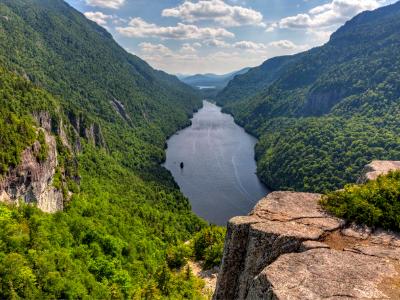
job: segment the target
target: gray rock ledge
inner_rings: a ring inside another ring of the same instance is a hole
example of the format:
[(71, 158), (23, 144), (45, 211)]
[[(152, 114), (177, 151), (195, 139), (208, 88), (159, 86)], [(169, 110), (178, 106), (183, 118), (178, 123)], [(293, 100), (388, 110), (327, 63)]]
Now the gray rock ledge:
[(285, 192), (273, 192), (260, 201), (248, 216), (236, 217), (229, 221), (223, 259), (214, 296), (214, 300), (247, 299), (395, 299), (400, 299), (400, 239), (398, 235), (390, 232), (381, 231), (373, 232), (368, 228), (357, 226), (346, 226), (344, 221), (326, 214), (319, 205), (320, 194)]

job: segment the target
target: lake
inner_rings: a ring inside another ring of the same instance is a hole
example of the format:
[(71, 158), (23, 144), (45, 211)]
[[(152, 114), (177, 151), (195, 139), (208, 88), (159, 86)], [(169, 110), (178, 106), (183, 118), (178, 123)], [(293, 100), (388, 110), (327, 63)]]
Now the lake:
[[(219, 225), (225, 225), (232, 216), (247, 215), (258, 201), (268, 193), (268, 189), (261, 183), (256, 175), (256, 164), (254, 158), (254, 149), (257, 139), (245, 132), (243, 128), (234, 123), (232, 116), (221, 112), (221, 108), (205, 100), (202, 107), (193, 117), (191, 126), (180, 131), (169, 139), (165, 167), (170, 170), (184, 195), (189, 198), (194, 212), (210, 222)], [(183, 161), (184, 167), (179, 166)]]

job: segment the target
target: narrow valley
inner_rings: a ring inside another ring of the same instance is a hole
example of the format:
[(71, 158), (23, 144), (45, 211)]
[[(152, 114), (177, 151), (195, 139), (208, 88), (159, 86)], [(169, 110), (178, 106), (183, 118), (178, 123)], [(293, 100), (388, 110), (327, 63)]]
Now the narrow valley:
[(185, 196), (189, 198), (193, 211), (201, 217), (214, 224), (223, 225), (233, 216), (244, 214), (251, 210), (255, 203), (269, 192), (259, 180), (256, 174), (256, 164), (254, 158), (254, 147), (257, 140), (236, 124), (231, 116), (221, 112), (221, 108), (210, 102), (204, 100), (203, 107), (193, 117), (191, 126), (180, 131), (169, 139), (165, 166), (172, 174)]

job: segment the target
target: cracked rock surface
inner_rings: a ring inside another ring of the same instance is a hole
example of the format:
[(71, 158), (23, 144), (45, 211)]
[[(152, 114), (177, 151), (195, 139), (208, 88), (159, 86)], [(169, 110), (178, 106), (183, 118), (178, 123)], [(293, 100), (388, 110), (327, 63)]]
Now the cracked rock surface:
[(400, 237), (392, 232), (381, 231), (372, 232), (369, 228), (352, 225), (346, 225), (344, 221), (326, 214), (319, 205), (321, 195), (317, 194), (288, 192), (273, 192), (259, 202), (249, 216), (235, 217), (229, 221), (223, 259), (215, 293), (213, 299), (400, 299)]

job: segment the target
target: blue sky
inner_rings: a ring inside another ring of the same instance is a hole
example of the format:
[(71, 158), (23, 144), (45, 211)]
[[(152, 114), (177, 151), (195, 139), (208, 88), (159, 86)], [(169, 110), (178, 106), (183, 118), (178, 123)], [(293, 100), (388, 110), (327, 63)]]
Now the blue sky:
[(330, 34), (352, 17), (364, 10), (371, 10), (395, 2), (394, 0), (66, 0), (74, 7), (83, 13), (90, 19), (105, 27), (126, 50), (144, 59), (154, 67), (175, 74), (215, 73), (222, 74), (246, 67), (259, 65), (267, 59), (276, 56), (296, 53), (325, 43), (329, 38)]

